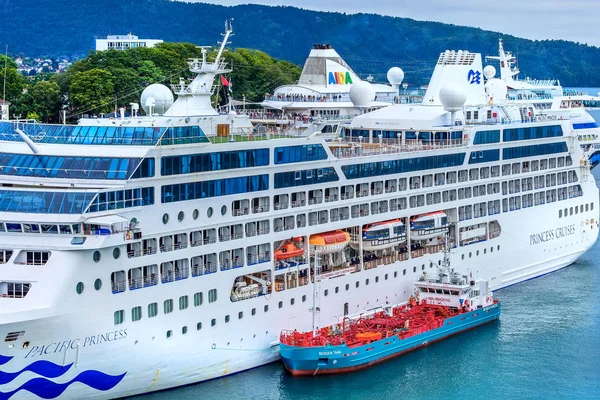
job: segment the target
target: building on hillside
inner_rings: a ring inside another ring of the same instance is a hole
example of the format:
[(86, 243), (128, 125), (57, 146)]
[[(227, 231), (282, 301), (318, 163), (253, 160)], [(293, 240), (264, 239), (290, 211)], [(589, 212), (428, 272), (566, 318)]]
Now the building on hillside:
[(8, 120), (9, 118), (9, 108), (10, 102), (4, 100), (0, 98), (0, 120)]
[(138, 36), (129, 33), (126, 35), (109, 35), (105, 38), (96, 38), (96, 51), (103, 51), (111, 49), (118, 50), (126, 50), (130, 48), (145, 47), (154, 47), (157, 43), (161, 43), (164, 41), (160, 39), (139, 39)]

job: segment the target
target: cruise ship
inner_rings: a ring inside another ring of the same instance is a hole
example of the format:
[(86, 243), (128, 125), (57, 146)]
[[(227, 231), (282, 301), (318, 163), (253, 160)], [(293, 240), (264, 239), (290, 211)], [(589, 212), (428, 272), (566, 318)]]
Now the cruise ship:
[[(595, 243), (598, 233), (599, 191), (569, 118), (560, 119), (528, 103), (505, 101), (507, 88), (496, 80), (484, 78), (481, 54), (464, 51), (441, 52), (422, 104), (395, 104), (357, 117), (332, 140), (320, 134), (258, 133), (236, 125), (236, 112), (221, 117), (208, 107), (213, 80), (226, 70), (220, 50), (215, 60), (190, 60), (190, 67), (198, 76), (189, 84), (182, 81), (174, 104), (164, 100), (164, 88), (145, 93), (145, 116), (83, 119), (76, 126), (0, 121), (1, 160), (0, 227), (0, 399), (117, 398), (156, 391), (222, 377), (279, 360), (279, 340), (282, 330), (308, 331), (338, 323), (345, 317), (404, 304), (413, 292), (413, 281), (442, 263), (447, 246), (455, 272), (488, 282), (493, 291), (555, 271), (574, 262)], [(354, 83), (350, 93), (357, 108), (369, 108), (376, 92), (367, 82)], [(221, 51), (232, 32), (228, 25)]]

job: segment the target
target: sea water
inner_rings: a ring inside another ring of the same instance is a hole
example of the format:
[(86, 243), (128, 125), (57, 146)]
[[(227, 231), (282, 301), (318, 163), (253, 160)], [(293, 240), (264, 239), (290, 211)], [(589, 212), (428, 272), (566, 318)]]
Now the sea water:
[[(231, 376), (185, 387), (137, 397), (134, 400), (259, 399), (300, 400), (325, 399), (407, 399), (460, 400), (531, 399), (559, 400), (566, 399), (600, 399), (600, 241), (573, 265), (551, 274), (497, 291), (494, 296), (502, 302), (502, 312), (500, 320), (463, 333), (363, 371), (342, 375), (294, 378), (285, 372), (279, 362)], [(593, 172), (596, 179), (600, 182), (600, 167)]]

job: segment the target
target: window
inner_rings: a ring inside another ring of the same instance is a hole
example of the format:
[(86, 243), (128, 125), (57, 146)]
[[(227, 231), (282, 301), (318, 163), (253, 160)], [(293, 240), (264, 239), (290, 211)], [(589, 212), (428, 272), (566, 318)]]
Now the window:
[(156, 302), (148, 304), (148, 318), (156, 317), (158, 313), (157, 303)]
[(166, 333), (166, 338), (168, 339), (172, 337), (172, 330), (168, 330)]
[(187, 309), (188, 307), (188, 297), (186, 294), (185, 296), (181, 296), (179, 299), (179, 309), (182, 310)]
[(274, 155), (275, 159), (274, 160), (275, 164), (279, 164), (296, 163), (323, 160), (327, 159), (327, 154), (322, 145), (318, 144), (319, 145), (305, 145), (282, 147), (275, 148)]
[(196, 327), (198, 331), (202, 329), (202, 323), (200, 322), (198, 322), (196, 326)]
[(345, 289), (347, 291), (348, 291), (350, 286), (348, 285), (350, 284), (346, 284)]
[(252, 308), (251, 313), (252, 316), (255, 316), (256, 314), (256, 308)]
[(211, 303), (216, 302), (217, 298), (217, 289), (210, 289), (208, 293), (208, 302)]
[(559, 137), (563, 135), (562, 129), (560, 125), (555, 125), (553, 126), (531, 127), (525, 128), (505, 129), (503, 132), (503, 139), (505, 142), (535, 139), (555, 137)]
[(78, 294), (82, 294), (82, 293), (84, 289), (84, 284), (82, 282), (78, 282), (76, 286), (76, 291)]
[(305, 302), (306, 300), (306, 295), (302, 295), (302, 302)]
[(211, 325), (213, 328), (216, 324), (216, 319), (214, 318), (212, 319), (211, 320)]
[(226, 315), (224, 319), (225, 323), (228, 323), (230, 320), (230, 315)]
[(169, 300), (165, 300), (163, 305), (164, 309), (164, 313), (167, 314), (173, 312), (173, 300), (171, 299), (167, 299)]
[(202, 305), (203, 301), (203, 293), (201, 292), (199, 292), (194, 294), (194, 306), (197, 307), (201, 305)]
[(141, 306), (137, 306), (137, 307), (132, 308), (132, 321), (139, 321), (142, 317), (142, 310)]
[(188, 330), (187, 326), (183, 326), (182, 329), (182, 335), (183, 335), (187, 334), (187, 330)]
[(280, 309), (283, 307), (283, 302), (281, 301), (279, 301), (278, 306)]
[(161, 174), (164, 176), (187, 174), (225, 170), (257, 167), (269, 165), (269, 149), (264, 149), (246, 150), (182, 155), (161, 157)]
[(266, 304), (263, 309), (265, 313), (268, 312), (269, 308), (268, 304), (267, 306)]
[(385, 274), (384, 277), (385, 280), (388, 280), (388, 274)]
[[(216, 180), (209, 180), (161, 186), (161, 203), (169, 203), (224, 196), (261, 191), (269, 190), (269, 176), (265, 174), (261, 175), (231, 178)], [(212, 209), (209, 216), (212, 216)]]
[(503, 150), (503, 159), (506, 160), (520, 158), (539, 156), (558, 153), (567, 152), (568, 150), (567, 144), (564, 142), (557, 143), (552, 143), (517, 147), (505, 148)]
[(325, 297), (328, 296), (328, 289), (325, 289), (324, 294)]
[(332, 166), (327, 168), (319, 169), (319, 172), (317, 169), (298, 171), (275, 173), (274, 180), (274, 185), (275, 189), (278, 189), (297, 186), (309, 185), (332, 182), (337, 182), (339, 178), (334, 168)]
[(295, 298), (291, 298), (290, 301), (290, 305), (294, 305), (295, 303)]
[(339, 293), (339, 287), (336, 286), (335, 288), (335, 292), (336, 294)]
[(241, 310), (238, 314), (238, 319), (242, 319), (243, 317), (243, 313)]
[(355, 286), (357, 289), (359, 287), (360, 283), (359, 281), (356, 281)]
[(114, 312), (114, 325), (119, 325), (123, 323), (124, 321), (124, 310), (119, 310)]
[(462, 165), (465, 159), (466, 153), (460, 153), (456, 154), (450, 154), (435, 156), (396, 160), (379, 162), (375, 162), (352, 165), (348, 165), (342, 166), (342, 170), (347, 179), (357, 179), (385, 175), (395, 174), (427, 170), (441, 168), (447, 168)]
[[(494, 143), (500, 143), (500, 130), (494, 130), (492, 131), (482, 131), (476, 132), (475, 137), (473, 143), (474, 145)], [(491, 110), (488, 111), (491, 112)], [(490, 118), (492, 117), (487, 117)]]
[(365, 281), (365, 285), (369, 285), (369, 280), (368, 277)]

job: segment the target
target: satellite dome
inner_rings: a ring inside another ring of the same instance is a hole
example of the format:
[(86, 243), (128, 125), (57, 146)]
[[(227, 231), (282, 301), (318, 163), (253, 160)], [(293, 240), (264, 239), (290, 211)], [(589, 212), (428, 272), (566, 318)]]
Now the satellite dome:
[(462, 109), (466, 101), (466, 94), (462, 87), (458, 84), (454, 83), (448, 83), (441, 88), (439, 93), (439, 97), (441, 102), (446, 110), (453, 112), (458, 111)]
[(490, 79), (485, 85), (487, 95), (490, 102), (500, 102), (505, 100), (507, 95), (508, 89), (506, 83), (500, 79)]
[(232, 121), (236, 119), (237, 115), (238, 115), (236, 111), (232, 110), (230, 112), (229, 110), (228, 116), (228, 120)]
[(388, 80), (391, 85), (397, 85), (399, 86), (402, 82), (404, 78), (404, 73), (402, 69), (398, 67), (391, 67), (387, 73), (387, 78)]
[(355, 107), (370, 107), (372, 102), (376, 96), (375, 90), (371, 84), (365, 81), (358, 81), (351, 86), (349, 93), (350, 98)]
[(142, 93), (140, 102), (147, 115), (150, 111), (150, 105), (152, 102), (147, 100), (150, 98), (154, 98), (154, 106), (152, 112), (158, 114), (163, 114), (170, 108), (174, 101), (174, 96), (170, 89), (164, 85), (160, 84), (152, 84), (145, 88)]
[(489, 65), (484, 68), (483, 72), (486, 79), (488, 80), (493, 79), (496, 73), (496, 69), (494, 66), (490, 65)]

